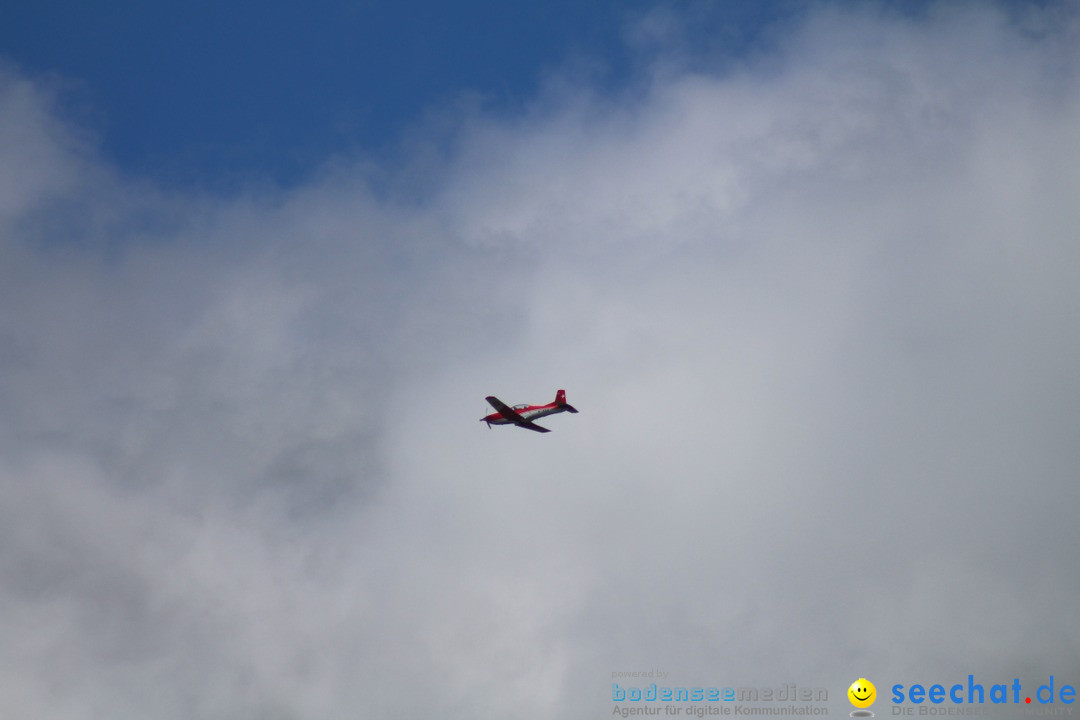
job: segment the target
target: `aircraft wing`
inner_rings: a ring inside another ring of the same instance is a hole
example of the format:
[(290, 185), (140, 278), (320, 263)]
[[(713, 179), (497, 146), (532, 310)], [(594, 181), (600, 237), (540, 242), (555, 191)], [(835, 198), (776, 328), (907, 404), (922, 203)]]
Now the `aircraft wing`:
[(524, 428), (539, 432), (544, 433), (550, 432), (550, 430), (538, 425), (531, 421), (523, 420), (522, 422), (516, 423), (518, 427)]
[(503, 416), (506, 420), (516, 423), (526, 422), (525, 418), (494, 396), (486, 396), (486, 401)]
[(489, 396), (484, 399), (494, 408), (507, 420), (520, 427), (543, 433), (550, 432), (550, 430), (542, 427), (528, 420), (494, 396)]

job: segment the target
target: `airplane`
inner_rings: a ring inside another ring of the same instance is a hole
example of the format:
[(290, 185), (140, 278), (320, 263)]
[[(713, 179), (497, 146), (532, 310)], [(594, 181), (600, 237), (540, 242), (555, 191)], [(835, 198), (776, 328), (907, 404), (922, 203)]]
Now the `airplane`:
[(493, 425), (511, 424), (541, 433), (546, 433), (551, 431), (534, 423), (533, 419), (564, 412), (577, 413), (579, 411), (566, 402), (564, 390), (558, 389), (554, 402), (545, 405), (535, 406), (527, 404), (520, 404), (509, 407), (493, 395), (485, 398), (488, 403), (498, 411), (479, 419), (488, 424), (489, 428)]

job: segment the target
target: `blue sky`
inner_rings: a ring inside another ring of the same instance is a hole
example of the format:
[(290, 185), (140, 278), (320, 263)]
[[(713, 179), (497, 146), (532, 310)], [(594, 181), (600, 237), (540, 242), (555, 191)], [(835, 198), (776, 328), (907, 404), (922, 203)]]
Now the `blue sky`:
[[(626, 27), (656, 5), (638, 0), (519, 2), (398, 3), (381, 0), (323, 1), (310, 4), (253, 1), (164, 3), (59, 1), (42, 3), (15, 0), (0, 10), (0, 55), (33, 75), (57, 75), (70, 83), (69, 103), (99, 135), (106, 154), (122, 167), (165, 179), (188, 181), (265, 174), (287, 184), (335, 153), (359, 151), (376, 154), (395, 145), (408, 128), (466, 96), (478, 99), (486, 110), (514, 113), (531, 100), (546, 77), (577, 61), (594, 76), (598, 88), (616, 89), (632, 79), (641, 61), (626, 49)], [(734, 56), (751, 48), (763, 29), (801, 14), (802, 3), (685, 3), (692, 11), (694, 42), (709, 42), (715, 51)]]
[[(358, 153), (373, 157), (393, 157), (408, 132), (433, 114), (445, 113), (464, 98), (489, 113), (521, 113), (551, 76), (587, 74), (594, 92), (618, 93), (637, 82), (649, 64), (649, 42), (628, 37), (628, 30), (651, 12), (679, 17), (679, 57), (714, 71), (766, 50), (818, 1), (786, 0), (657, 3), (644, 0), (555, 1), (542, 3), (471, 1), (454, 3), (323, 0), (311, 5), (257, 1), (168, 3), (55, 1), (42, 3), (14, 0), (0, 10), (0, 57), (27, 73), (62, 80), (64, 103), (83, 128), (95, 132), (105, 154), (121, 168), (176, 184), (228, 183), (266, 177), (289, 186), (334, 155)], [(887, 4), (891, 12), (919, 13), (930, 3), (924, 0)]]

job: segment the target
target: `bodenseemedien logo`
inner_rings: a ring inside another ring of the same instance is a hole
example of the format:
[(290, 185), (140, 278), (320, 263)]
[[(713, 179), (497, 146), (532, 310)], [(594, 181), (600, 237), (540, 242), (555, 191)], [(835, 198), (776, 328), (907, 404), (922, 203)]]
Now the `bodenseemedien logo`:
[[(828, 714), (828, 689), (821, 687), (808, 687), (790, 683), (773, 686), (696, 685), (668, 684), (668, 673), (659, 671), (637, 672), (612, 672), (611, 697), (614, 705), (612, 714), (627, 717), (639, 715), (692, 717), (703, 718), (717, 715), (758, 716), (770, 718), (824, 716)], [(625, 684), (625, 677), (640, 678), (657, 677), (666, 683), (651, 682), (645, 685)]]
[(864, 678), (860, 678), (849, 686), (848, 693), (849, 700), (856, 709), (850, 713), (850, 717), (874, 717), (874, 713), (869, 709), (876, 699), (876, 689), (873, 683)]

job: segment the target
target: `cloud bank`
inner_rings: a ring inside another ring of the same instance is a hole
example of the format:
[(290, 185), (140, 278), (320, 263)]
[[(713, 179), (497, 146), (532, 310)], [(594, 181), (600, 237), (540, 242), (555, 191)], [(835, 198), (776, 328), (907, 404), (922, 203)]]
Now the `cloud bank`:
[[(634, 90), (616, 95), (561, 77), (519, 117), (460, 116), (444, 156), (419, 155), (401, 181), (425, 173), (422, 192), (387, 191), (365, 163), (338, 162), (303, 187), (219, 195), (172, 192), (113, 170), (58, 107), (48, 83), (5, 68), (0, 75), (0, 560), (0, 715), (58, 718), (588, 717), (611, 714), (611, 672), (661, 668), (683, 685), (827, 686), (834, 710), (848, 712), (844, 689), (858, 676), (906, 683), (979, 677), (1080, 680), (1078, 483), (1080, 264), (1080, 94), (1076, 12), (1054, 5), (1008, 16), (984, 6), (930, 11), (917, 18), (820, 6), (764, 55), (713, 73), (658, 50)], [(484, 395), (544, 403), (561, 386), (582, 413), (548, 419), (549, 436), (483, 427)]]

